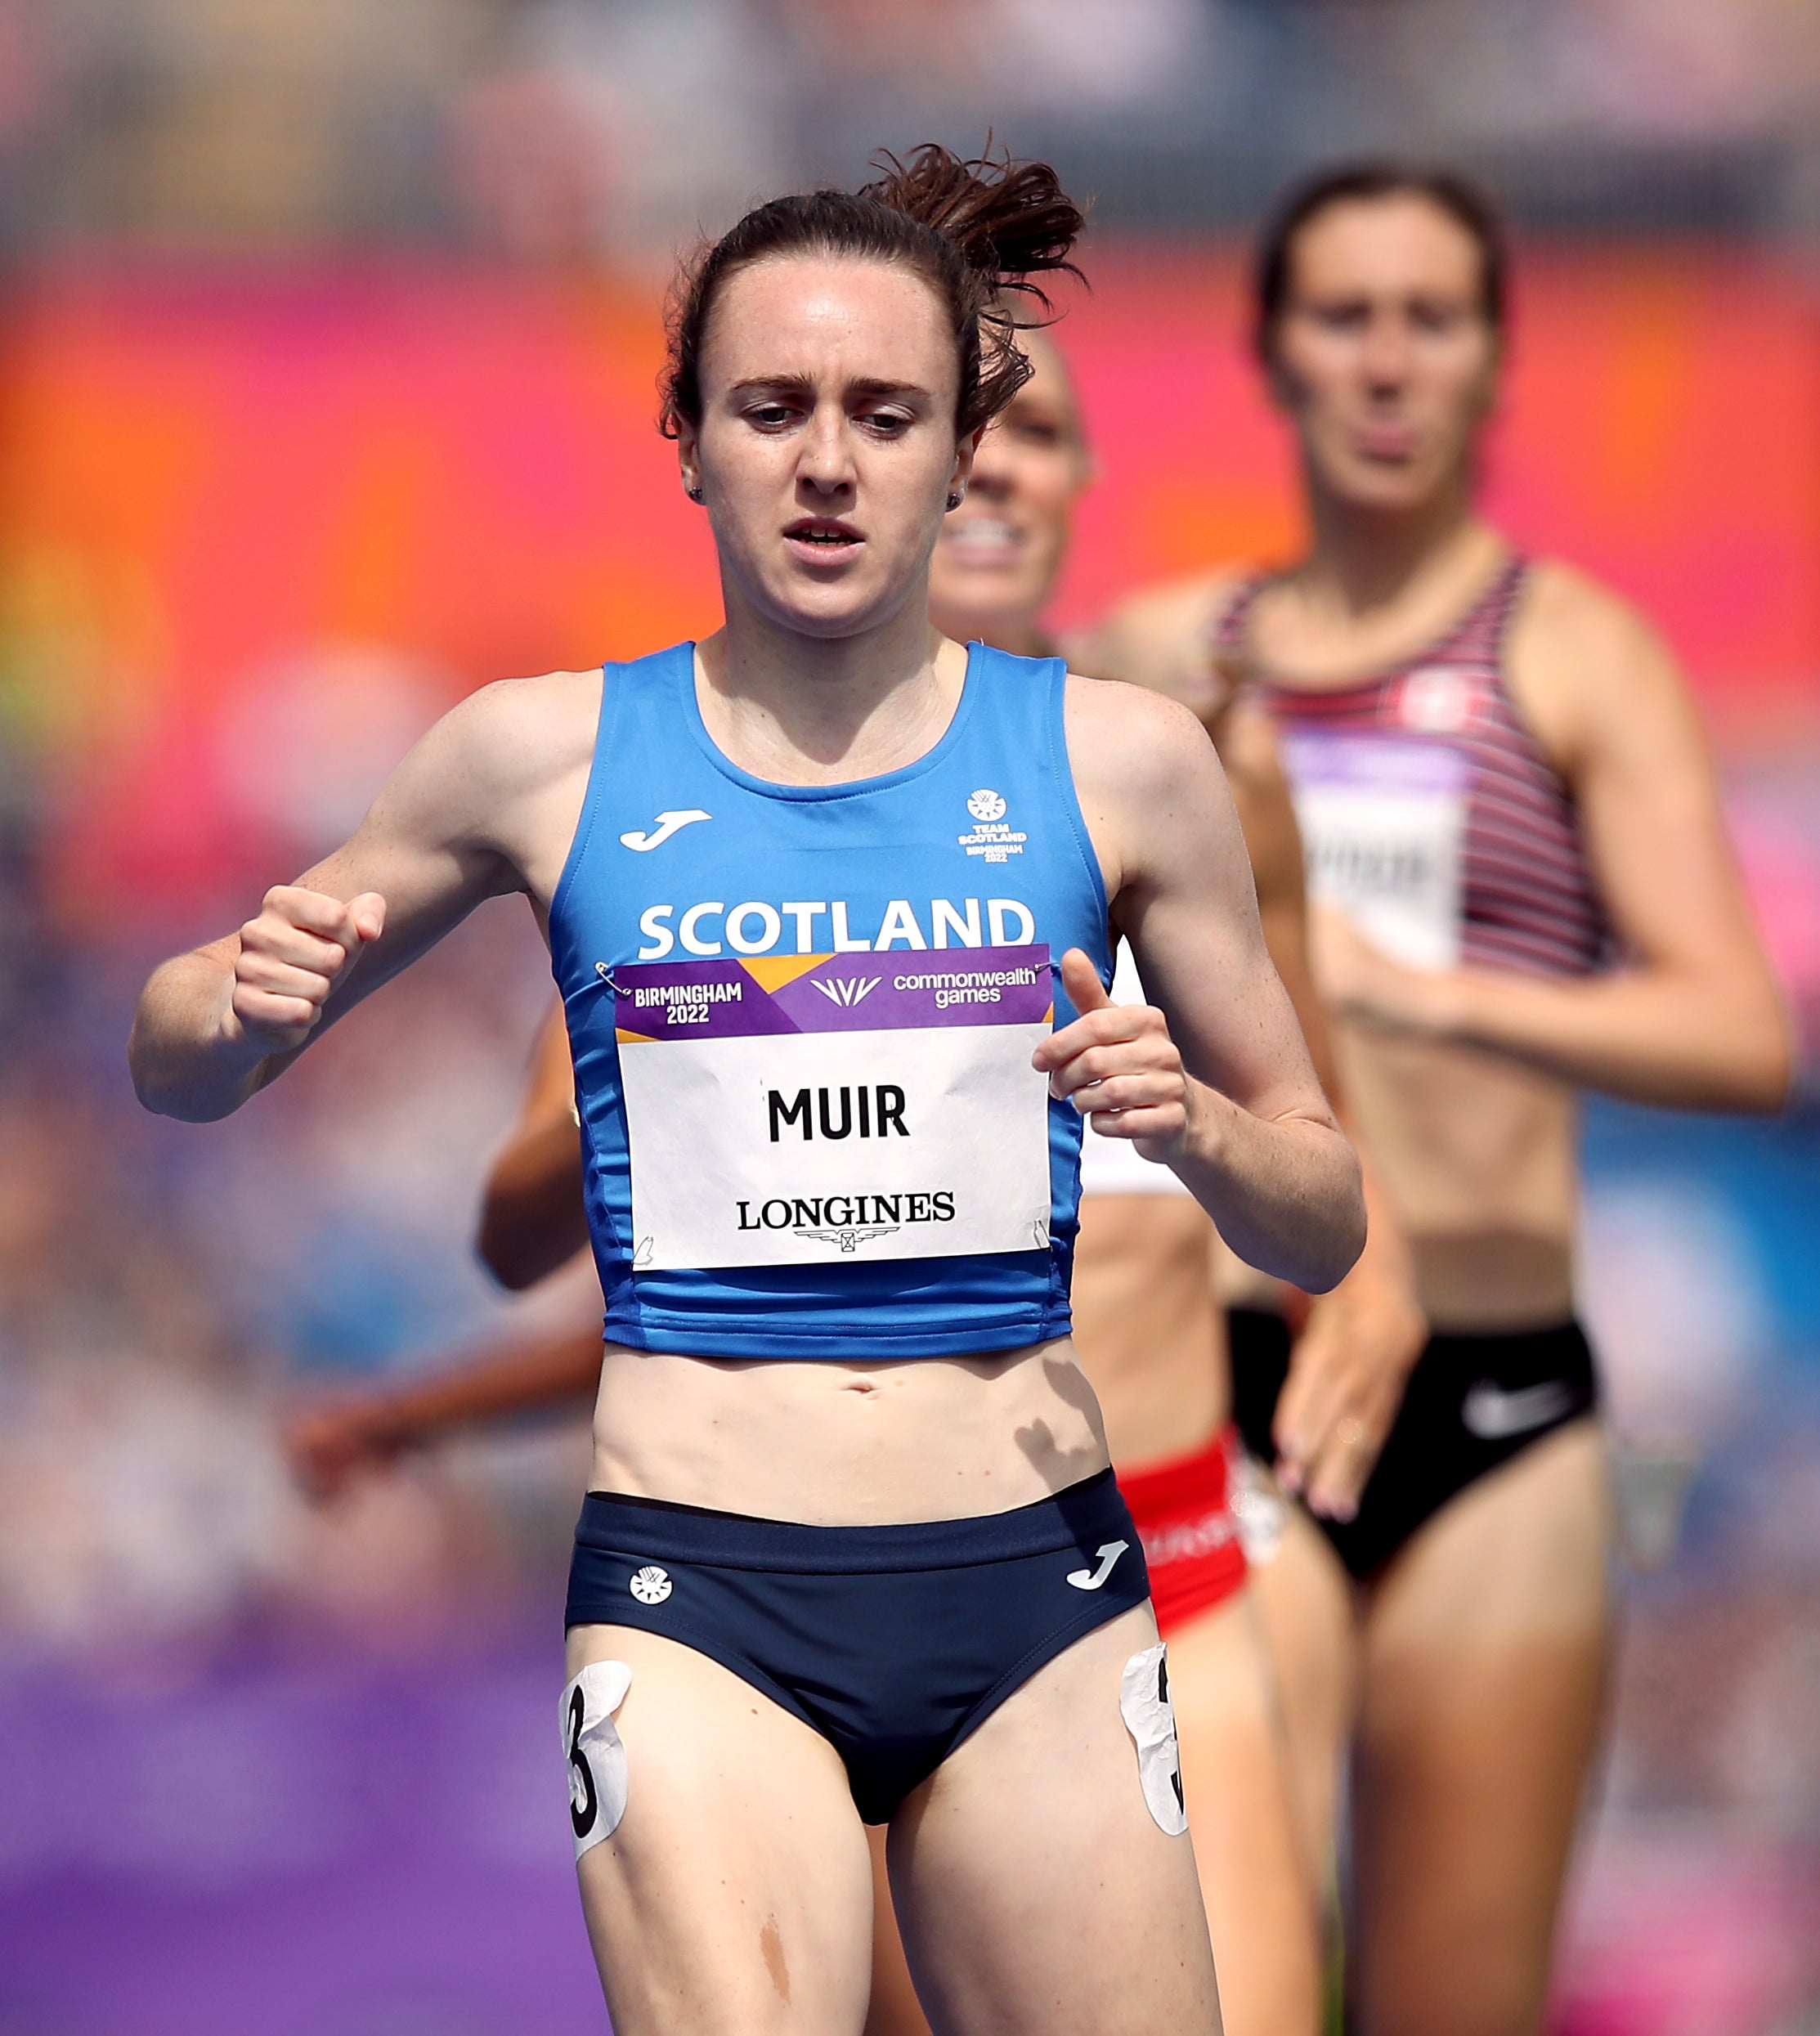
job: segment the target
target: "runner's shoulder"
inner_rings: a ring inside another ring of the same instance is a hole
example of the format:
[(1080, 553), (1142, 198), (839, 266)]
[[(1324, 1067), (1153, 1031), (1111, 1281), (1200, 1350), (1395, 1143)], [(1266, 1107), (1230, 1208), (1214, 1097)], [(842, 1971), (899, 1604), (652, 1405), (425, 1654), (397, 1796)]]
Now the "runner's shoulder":
[[(1134, 677), (1136, 672), (1122, 667), (1180, 651), (1185, 642), (1200, 642), (1232, 594), (1251, 576), (1244, 567), (1227, 563), (1137, 590), (1116, 603), (1095, 626), (1082, 633), (1078, 647), (1087, 669), (1110, 676)], [(1091, 662), (1092, 654), (1097, 653), (1101, 662)]]
[(1638, 708), (1670, 707), (1684, 693), (1674, 654), (1661, 632), (1637, 607), (1599, 581), (1564, 562), (1546, 558), (1536, 562), (1512, 626), (1508, 653), (1509, 674), (1520, 704), (1538, 724), (1547, 747), (1570, 762), (1601, 729), (1616, 733)]
[(438, 760), (470, 771), (477, 782), (494, 789), (544, 781), (586, 762), (593, 755), (599, 715), (602, 673), (597, 667), (584, 671), (558, 670), (532, 677), (500, 679), (482, 686), (452, 707), (425, 741), (442, 752)]
[(1666, 644), (1660, 632), (1637, 606), (1596, 578), (1564, 561), (1545, 558), (1535, 561), (1513, 623), (1513, 653), (1523, 648), (1580, 661), (1590, 657), (1624, 666), (1668, 656)]
[(1078, 779), (1084, 772), (1128, 795), (1145, 796), (1168, 792), (1217, 761), (1205, 726), (1188, 706), (1159, 691), (1122, 680), (1086, 677), (1071, 671), (1066, 682), (1065, 714), (1069, 754)]
[(1214, 668), (1210, 638), (1219, 614), (1248, 575), (1238, 567), (1222, 567), (1137, 591), (1121, 602), (1070, 645), (1072, 661), (1078, 669), (1097, 676), (1141, 684), (1181, 701), (1204, 719), (1217, 711), (1226, 689)]

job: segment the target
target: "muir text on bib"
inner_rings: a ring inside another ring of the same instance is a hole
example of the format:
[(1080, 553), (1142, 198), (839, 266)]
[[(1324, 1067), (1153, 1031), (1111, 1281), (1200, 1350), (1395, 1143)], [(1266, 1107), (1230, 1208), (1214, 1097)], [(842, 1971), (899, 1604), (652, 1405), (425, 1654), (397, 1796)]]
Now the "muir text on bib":
[(849, 953), (621, 965), (611, 975), (630, 1152), (634, 1270), (823, 1263), (847, 1257), (901, 1258), (1047, 1249), (1051, 1202), (1047, 1083), (1029, 1058), (1053, 1020), (1048, 948), (1028, 946), (928, 953)]
[(1309, 894), (1342, 908), (1360, 931), (1390, 957), (1413, 968), (1436, 972), (1457, 966), (1460, 951), (1463, 839), (1472, 765), (1460, 752), (1444, 744), (1349, 733), (1297, 731), (1284, 736), (1283, 748), (1307, 854)]

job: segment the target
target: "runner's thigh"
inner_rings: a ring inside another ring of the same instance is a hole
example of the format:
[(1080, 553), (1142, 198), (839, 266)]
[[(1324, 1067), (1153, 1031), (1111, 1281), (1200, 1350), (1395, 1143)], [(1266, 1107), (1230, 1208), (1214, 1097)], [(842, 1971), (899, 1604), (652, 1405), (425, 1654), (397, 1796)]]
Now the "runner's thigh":
[(1128, 1659), (1157, 1644), (1154, 1621), (1146, 1604), (1092, 1632), (1047, 1665), (998, 1709), (905, 1804), (891, 1831), (892, 1876), (911, 1965), (933, 2026), (944, 2036), (1214, 2036), (1219, 2029), (1213, 1965), (1191, 1848), (1186, 1835), (1167, 1836), (1145, 1803), (1135, 1744), (1121, 1715), (1120, 1679)]
[(1295, 1806), (1280, 1707), (1249, 1587), (1172, 1632), (1168, 1642), (1171, 1679), (1186, 1802), (1229, 2036), (1314, 2036), (1320, 2020), (1322, 1978), (1320, 1907)]
[(1253, 1566), (1249, 1579), (1284, 1717), (1290, 1769), (1304, 1853), (1319, 1886), (1327, 1886), (1334, 1848), (1340, 1776), (1352, 1726), (1358, 1666), (1353, 1585), (1323, 1532), (1299, 1506), (1289, 1504), (1280, 1545), (1271, 1557)]
[(626, 1808), (616, 1832), (585, 1853), (578, 1866), (583, 1904), (616, 2036), (753, 2036), (753, 2032), (791, 2032), (791, 2036), (858, 2036), (865, 2018), (870, 1960), (870, 1871), (866, 1843), (839, 1757), (818, 1733), (719, 1664), (675, 1642), (639, 1630), (595, 1625), (571, 1630), (567, 1664), (572, 1677), (587, 1662), (616, 1659), (630, 1666), (632, 1682), (616, 1720), (626, 1759)]
[(874, 1910), (871, 1996), (863, 2036), (930, 2036), (929, 2025), (915, 1993), (893, 1904), (886, 1854), (887, 1831), (884, 1827), (872, 1827), (867, 1832), (872, 1854)]
[(1531, 2036), (1540, 2027), (1558, 1903), (1587, 1776), (1597, 1747), (1608, 1655), (1607, 1504), (1603, 1441), (1594, 1424), (1583, 1421), (1539, 1443), (1454, 1500), (1413, 1538), (1376, 1588), (1368, 1618), (1355, 1786), (1354, 1859), (1358, 1928), (1352, 1944), (1352, 1992), (1363, 2036)]

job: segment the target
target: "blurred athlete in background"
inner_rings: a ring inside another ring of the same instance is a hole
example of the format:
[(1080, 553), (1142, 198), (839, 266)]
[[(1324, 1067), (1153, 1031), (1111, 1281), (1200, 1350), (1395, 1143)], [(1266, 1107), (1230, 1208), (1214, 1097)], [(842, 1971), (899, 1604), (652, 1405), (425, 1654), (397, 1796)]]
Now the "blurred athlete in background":
[[(1183, 1778), (1220, 1980), (1222, 2012), (1231, 2036), (1311, 2036), (1320, 2018), (1319, 1863), (1307, 1853), (1286, 1769), (1278, 1706), (1245, 1585), (1246, 1563), (1233, 1506), (1231, 1391), (1213, 1276), (1213, 1227), (1171, 1173), (1090, 1132), (1082, 1148), (1083, 1203), (1074, 1277), (1076, 1345), (1101, 1404), (1109, 1448), (1146, 1551), (1160, 1630), (1168, 1639)], [(1045, 334), (1023, 336), (1034, 374), (981, 440), (966, 500), (945, 518), (930, 573), (931, 617), (944, 635), (1035, 657), (1056, 654), (1040, 624), (1066, 553), (1074, 506), (1091, 473), (1078, 407), (1059, 352)], [(1313, 1307), (1309, 1337), (1330, 1353), (1310, 1425), (1309, 1482), (1317, 1502), (1343, 1510), (1355, 1498), (1423, 1332), (1392, 1224), (1377, 1222), (1372, 1248), (1352, 1276)], [(367, 1392), (303, 1417), (295, 1433), (299, 1459), (318, 1486), (335, 1482), (346, 1467), (473, 1419), (594, 1390), (601, 1357), (593, 1325), (507, 1348), (455, 1372)], [(509, 1287), (529, 1286), (584, 1248), (580, 1152), (567, 1038), (558, 1019), (541, 1036), (522, 1119), (491, 1177), (480, 1241), (482, 1254)], [(1322, 1061), (1324, 1023), (1307, 980), (1301, 845), (1266, 720), (1242, 706), (1220, 724), (1221, 748), (1254, 868), (1266, 937)], [(881, 1870), (872, 2036), (909, 2036), (926, 2027), (911, 1989)], [(1121, 1000), (1145, 1001), (1125, 948), (1114, 980)]]
[[(510, 1332), (485, 1350), (450, 1366), (431, 1366), (402, 1379), (334, 1392), (293, 1412), (284, 1438), (293, 1470), (307, 1491), (319, 1500), (335, 1497), (352, 1475), (464, 1431), (537, 1410), (590, 1406), (599, 1384), (603, 1352), (598, 1286), (592, 1281), (575, 1305), (573, 1321)], [(537, 1035), (518, 1119), (489, 1173), (476, 1245), (480, 1256), (503, 1285), (514, 1292), (527, 1290), (579, 1259), (589, 1249), (574, 1074), (568, 1038), (559, 1003)]]
[[(1101, 632), (1088, 666), (1156, 685), (1214, 722), (1235, 693), (1276, 720), (1310, 856), (1317, 977), (1337, 1020), (1343, 1087), (1403, 1220), (1433, 1334), (1355, 1517), (1298, 1518), (1261, 1587), (1315, 1829), (1330, 1824), (1343, 1749), (1352, 1741), (1348, 1995), (1360, 2036), (1530, 2036), (1540, 2025), (1570, 1842), (1598, 1740), (1609, 1643), (1607, 1495), (1594, 1363), (1574, 1314), (1576, 1093), (1583, 1087), (1653, 1105), (1733, 1110), (1776, 1109), (1791, 1079), (1786, 1022), (1736, 874), (1698, 721), (1668, 651), (1618, 597), (1562, 563), (1526, 558), (1474, 507), (1482, 433), (1496, 401), (1504, 353), (1506, 262), (1499, 224), (1483, 199), (1450, 176), (1372, 165), (1325, 176), (1294, 195), (1263, 242), (1257, 265), (1257, 348), (1275, 401), (1298, 433), (1311, 535), (1306, 554), (1274, 574), (1222, 572), (1135, 599)], [(1252, 1309), (1234, 1316), (1239, 1414), (1250, 1447), (1300, 1487), (1288, 1416), (1303, 1358), (1280, 1317)]]

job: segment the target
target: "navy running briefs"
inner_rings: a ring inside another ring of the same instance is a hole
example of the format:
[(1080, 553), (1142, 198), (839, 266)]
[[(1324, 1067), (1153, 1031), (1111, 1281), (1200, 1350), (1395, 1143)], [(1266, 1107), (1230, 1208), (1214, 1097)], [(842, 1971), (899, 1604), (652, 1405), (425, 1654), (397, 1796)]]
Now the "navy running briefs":
[(670, 1638), (715, 1660), (823, 1735), (842, 1757), (863, 1821), (887, 1822), (902, 1800), (1031, 1676), (1084, 1635), (1148, 1599), (1149, 1583), (1140, 1541), (1109, 1468), (1052, 1497), (1003, 1513), (948, 1521), (861, 1527), (817, 1527), (598, 1492), (587, 1494), (577, 1527), (565, 1623), (627, 1626)]

